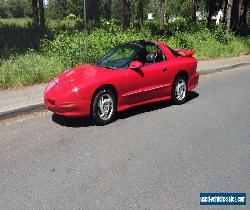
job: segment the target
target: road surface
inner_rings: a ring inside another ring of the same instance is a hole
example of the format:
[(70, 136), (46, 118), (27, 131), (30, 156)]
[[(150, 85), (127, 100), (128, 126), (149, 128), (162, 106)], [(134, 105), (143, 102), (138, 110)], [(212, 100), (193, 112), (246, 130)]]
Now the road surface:
[[(200, 207), (199, 202), (200, 192), (250, 192), (250, 66), (236, 70), (208, 75), (201, 77), (199, 87), (191, 94), (191, 98), (186, 104), (179, 106), (173, 106), (168, 102), (159, 103), (135, 108), (119, 114), (119, 119), (112, 124), (102, 127), (93, 126), (87, 119), (71, 119), (58, 118), (47, 112), (37, 116), (31, 116), (5, 122), (0, 125), (0, 209), (90, 209), (96, 210), (103, 209), (219, 209), (212, 207)], [(227, 207), (220, 206), (220, 209), (238, 209), (234, 206)]]

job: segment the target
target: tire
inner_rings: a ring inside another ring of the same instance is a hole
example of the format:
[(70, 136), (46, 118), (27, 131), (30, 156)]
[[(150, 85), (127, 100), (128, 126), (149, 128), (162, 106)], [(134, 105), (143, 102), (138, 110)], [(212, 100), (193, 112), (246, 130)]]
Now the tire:
[(97, 125), (104, 125), (108, 124), (113, 121), (114, 118), (116, 114), (117, 104), (116, 98), (114, 92), (109, 89), (100, 89), (95, 95), (93, 99), (92, 108), (91, 114), (92, 118), (96, 124)]
[(174, 104), (179, 105), (180, 105), (186, 102), (188, 95), (188, 85), (187, 87), (188, 82), (187, 78), (184, 76), (177, 76), (175, 80), (173, 85), (172, 94), (172, 100)]

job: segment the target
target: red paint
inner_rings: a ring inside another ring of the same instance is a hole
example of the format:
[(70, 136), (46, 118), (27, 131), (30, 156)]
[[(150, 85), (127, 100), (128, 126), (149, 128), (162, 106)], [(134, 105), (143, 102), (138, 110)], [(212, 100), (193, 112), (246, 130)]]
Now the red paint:
[(51, 82), (46, 89), (44, 95), (44, 100), (45, 104), (49, 110), (60, 115), (69, 116), (86, 116), (90, 115), (90, 110), (92, 99), (97, 89), (105, 85), (111, 86), (116, 90), (118, 103), (117, 110), (118, 111), (124, 110), (137, 105), (149, 103), (169, 99), (171, 99), (172, 85), (177, 74), (183, 70), (188, 76), (188, 90), (191, 91), (197, 86), (199, 77), (199, 72), (196, 71), (197, 61), (192, 56), (195, 51), (191, 50), (178, 50), (182, 56), (176, 57), (174, 56), (169, 48), (163, 42), (155, 42), (160, 48), (164, 54), (167, 60), (146, 66), (141, 67), (141, 62), (133, 61), (130, 66), (134, 69), (110, 69), (93, 65), (82, 65), (66, 71), (62, 73)]

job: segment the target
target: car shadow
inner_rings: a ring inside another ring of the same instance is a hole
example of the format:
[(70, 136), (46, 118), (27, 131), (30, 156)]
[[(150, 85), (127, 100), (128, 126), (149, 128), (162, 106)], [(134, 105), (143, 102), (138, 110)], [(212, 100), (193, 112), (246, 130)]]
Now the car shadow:
[[(173, 104), (171, 100), (166, 100), (164, 101), (153, 103), (148, 104), (134, 107), (130, 109), (120, 112), (117, 116), (117, 120), (121, 119), (125, 119), (136, 115), (144, 113), (153, 111), (162, 109), (173, 106)], [(189, 96), (186, 103), (198, 97), (200, 95), (192, 90), (189, 94)]]
[(86, 127), (93, 126), (95, 125), (93, 121), (92, 121), (90, 117), (70, 117), (60, 116), (56, 114), (53, 113), (52, 117), (52, 121), (62, 126), (68, 127), (72, 127), (76, 128), (81, 127)]
[[(173, 105), (170, 99), (165, 101), (164, 101), (153, 103), (149, 103), (151, 104), (137, 106), (121, 112), (117, 114), (117, 117), (115, 121), (122, 119), (124, 119), (140, 114), (153, 111), (158, 110), (165, 108), (170, 107)], [(52, 116), (52, 121), (62, 126), (68, 127), (72, 127), (76, 128), (81, 127), (88, 127), (96, 125), (93, 122), (90, 117), (65, 117), (54, 114)], [(188, 102), (195, 99), (195, 98), (200, 97), (198, 93), (192, 90), (189, 94), (187, 101)]]

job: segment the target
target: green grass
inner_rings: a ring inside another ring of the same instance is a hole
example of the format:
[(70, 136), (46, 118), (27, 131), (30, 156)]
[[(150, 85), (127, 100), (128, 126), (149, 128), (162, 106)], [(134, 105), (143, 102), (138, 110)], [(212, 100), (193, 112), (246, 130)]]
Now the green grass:
[(213, 32), (203, 31), (204, 32), (188, 33), (182, 33), (177, 36), (170, 37), (169, 39), (166, 39), (166, 43), (168, 43), (171, 47), (176, 48), (187, 48), (194, 49), (198, 52), (195, 55), (196, 58), (201, 60), (222, 57), (230, 57), (239, 55), (244, 54), (250, 54), (250, 36), (244, 38), (240, 37), (236, 37), (236, 36), (232, 34), (228, 34), (225, 40), (223, 41), (218, 40), (218, 39)]
[(207, 59), (221, 57), (227, 57), (236, 56), (242, 54), (250, 54), (250, 36), (242, 38), (230, 33), (226, 35), (223, 30), (218, 27), (211, 31), (205, 28), (201, 28), (198, 30), (186, 32), (176, 32), (170, 36), (158, 36), (147, 30), (140, 31), (135, 29), (132, 29), (124, 32), (117, 25), (110, 25), (102, 28), (104, 29), (92, 29), (88, 37), (88, 54), (87, 58), (84, 58), (84, 45), (85, 33), (76, 31), (74, 33), (62, 32), (52, 40), (43, 40), (41, 44), (39, 53), (34, 51), (28, 52), (22, 55), (11, 56), (10, 58), (0, 60), (0, 89), (12, 88), (40, 83), (49, 81), (60, 72), (74, 66), (82, 64), (86, 60), (89, 62), (93, 62), (99, 58), (109, 50), (117, 45), (117, 44), (129, 41), (142, 39), (155, 40), (160, 40), (166, 43), (173, 48), (189, 48), (194, 49), (198, 52), (194, 55), (199, 59)]
[(48, 82), (60, 72), (65, 68), (59, 59), (55, 57), (49, 57), (33, 52), (29, 52), (24, 55), (21, 55), (14, 58), (11, 58), (0, 63), (0, 89), (14, 88), (36, 84), (44, 82)]

